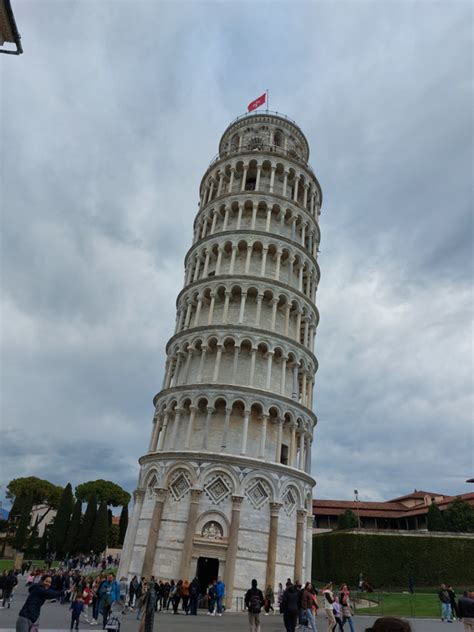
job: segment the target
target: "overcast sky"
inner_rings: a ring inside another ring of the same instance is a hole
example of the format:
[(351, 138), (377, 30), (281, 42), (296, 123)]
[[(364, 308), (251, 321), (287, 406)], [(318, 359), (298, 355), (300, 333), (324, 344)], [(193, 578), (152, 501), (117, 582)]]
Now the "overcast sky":
[(147, 449), (153, 412), (152, 399), (162, 384), (165, 345), (174, 328), (175, 298), (183, 283), (183, 258), (190, 245), (200, 180), (229, 121), (246, 111), (246, 104), (269, 88), (271, 108), (296, 119), (309, 140), (312, 165), (323, 189), (321, 264), (322, 279), (316, 296), (321, 317), (315, 345), (319, 363), (313, 407), (319, 419), (313, 443), (312, 471), (318, 482), (314, 496), (351, 499), (355, 487), (363, 500), (389, 499), (418, 488), (452, 494), (471, 491), (464, 481), (474, 475), (473, 448), (473, 121), (473, 14), (471, 2), (290, 2), (12, 1), (25, 53), (19, 57), (0, 55), (1, 231), (1, 485), (16, 476), (36, 475), (62, 484), (106, 477), (133, 491), (138, 473), (137, 459)]

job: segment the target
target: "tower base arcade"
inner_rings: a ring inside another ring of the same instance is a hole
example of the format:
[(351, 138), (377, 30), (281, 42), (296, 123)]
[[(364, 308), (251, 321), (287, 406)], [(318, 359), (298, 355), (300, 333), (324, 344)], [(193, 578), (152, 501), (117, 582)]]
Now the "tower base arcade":
[(226, 608), (235, 607), (235, 597), (241, 597), (249, 587), (251, 579), (256, 578), (261, 588), (271, 585), (274, 590), (289, 577), (302, 581), (311, 579), (312, 508), (311, 503), (314, 481), (311, 476), (295, 468), (246, 457), (227, 455), (223, 464), (221, 453), (175, 451), (148, 454), (140, 459), (141, 468), (138, 488), (135, 493), (135, 504), (124, 544), (118, 576), (143, 576), (166, 580), (191, 579), (197, 576), (204, 591), (209, 580), (221, 576), (226, 585)]

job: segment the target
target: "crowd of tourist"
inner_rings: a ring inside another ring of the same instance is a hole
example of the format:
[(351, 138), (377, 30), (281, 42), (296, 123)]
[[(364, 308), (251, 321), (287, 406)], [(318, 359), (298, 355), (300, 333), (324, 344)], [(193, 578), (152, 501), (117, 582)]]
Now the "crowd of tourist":
[[(42, 605), (47, 601), (54, 601), (68, 608), (69, 628), (78, 630), (81, 622), (113, 632), (119, 632), (123, 615), (128, 612), (136, 616), (138, 632), (152, 632), (155, 613), (196, 616), (199, 608), (211, 616), (222, 616), (224, 612), (225, 585), (220, 576), (203, 589), (198, 580), (161, 580), (134, 576), (129, 582), (124, 576), (118, 580), (113, 572), (101, 572), (105, 566), (113, 564), (115, 560), (85, 558), (64, 561), (58, 569), (24, 569), (21, 578), (19, 572), (5, 571), (0, 577), (0, 608), (9, 608), (14, 590), (20, 578), (25, 580), (30, 592), (19, 613), (16, 632), (30, 632), (33, 625), (38, 619)], [(288, 578), (284, 587), (281, 582), (276, 593), (269, 585), (262, 591), (254, 578), (243, 599), (250, 632), (261, 632), (261, 615), (281, 614), (286, 632), (318, 632), (317, 620), (320, 632), (355, 632), (350, 590), (344, 582), (337, 590), (331, 582), (318, 590), (308, 581), (304, 586)], [(465, 632), (474, 632), (474, 593), (465, 592), (458, 601), (452, 587), (442, 584), (438, 593), (443, 621), (463, 620)], [(409, 623), (392, 617), (383, 617), (375, 622), (366, 632), (410, 632)]]

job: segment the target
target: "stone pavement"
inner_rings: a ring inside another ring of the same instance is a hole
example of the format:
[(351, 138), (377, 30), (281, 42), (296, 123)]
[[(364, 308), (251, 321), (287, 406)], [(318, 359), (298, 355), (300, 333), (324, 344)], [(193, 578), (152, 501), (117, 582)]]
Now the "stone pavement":
[[(154, 631), (159, 632), (208, 632), (220, 630), (227, 632), (248, 632), (247, 613), (234, 613), (230, 612), (220, 617), (211, 617), (200, 611), (197, 617), (159, 613), (155, 617)], [(67, 632), (69, 628), (70, 616), (67, 604), (61, 605), (57, 603), (45, 603), (41, 611), (40, 626), (40, 632), (55, 632), (62, 631)], [(17, 589), (10, 609), (0, 609), (0, 632), (14, 632), (17, 615), (26, 597), (26, 590), (24, 586), (19, 585)], [(436, 620), (420, 619), (412, 619), (411, 623), (413, 632), (438, 632), (445, 630), (452, 632), (463, 632), (463, 626), (458, 622), (447, 624)], [(282, 617), (278, 615), (261, 616), (262, 624), (262, 632), (284, 632)], [(127, 613), (122, 620), (121, 632), (137, 632), (139, 626), (134, 613)], [(361, 617), (354, 617), (356, 632), (362, 632), (374, 621), (374, 617)], [(318, 632), (326, 632), (327, 627), (324, 615), (318, 615), (317, 620)], [(83, 622), (80, 626), (80, 631), (95, 630), (100, 632), (102, 626), (91, 626)]]

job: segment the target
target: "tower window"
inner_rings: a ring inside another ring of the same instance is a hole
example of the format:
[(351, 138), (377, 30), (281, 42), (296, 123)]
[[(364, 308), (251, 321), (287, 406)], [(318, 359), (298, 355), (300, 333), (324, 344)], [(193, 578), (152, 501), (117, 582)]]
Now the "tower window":
[(280, 460), (281, 464), (288, 465), (288, 461), (289, 449), (288, 445), (282, 444), (281, 447), (281, 451)]

